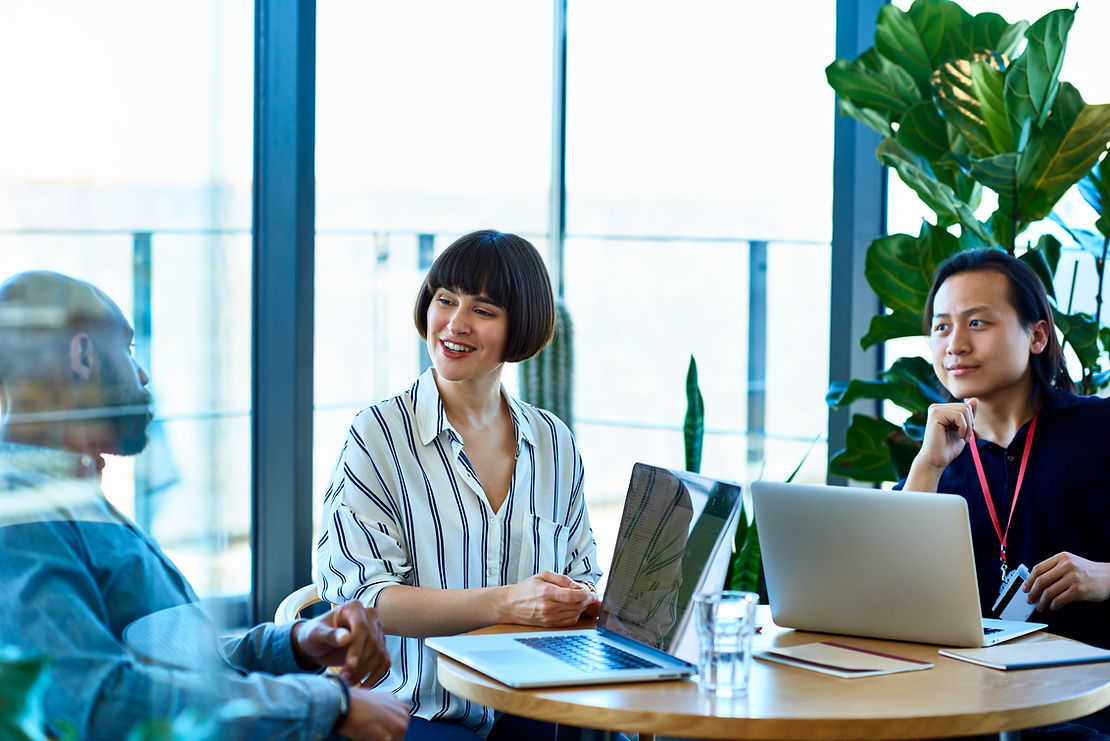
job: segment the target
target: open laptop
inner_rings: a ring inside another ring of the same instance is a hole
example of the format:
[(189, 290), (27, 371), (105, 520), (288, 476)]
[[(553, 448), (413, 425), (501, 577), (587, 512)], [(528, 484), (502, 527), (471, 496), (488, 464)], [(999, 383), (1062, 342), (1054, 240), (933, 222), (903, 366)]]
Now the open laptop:
[(697, 638), (691, 601), (696, 592), (719, 590), (724, 581), (739, 513), (741, 487), (736, 484), (638, 463), (634, 467), (626, 497), (607, 586), (595, 629), (438, 637), (426, 640), (428, 647), (513, 687), (530, 687), (669, 679), (687, 676), (696, 671)]
[(751, 490), (773, 620), (779, 625), (797, 629), (966, 647), (991, 645), (1047, 627), (1043, 624), (982, 618), (974, 562), (966, 501), (957, 495), (761, 482), (752, 483)]

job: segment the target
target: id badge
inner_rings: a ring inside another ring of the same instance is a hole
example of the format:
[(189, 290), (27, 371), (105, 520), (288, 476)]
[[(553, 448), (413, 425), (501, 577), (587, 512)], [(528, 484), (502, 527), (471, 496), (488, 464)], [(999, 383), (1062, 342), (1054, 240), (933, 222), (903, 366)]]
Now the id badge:
[(1029, 575), (1028, 569), (1022, 564), (1011, 570), (1008, 574), (1001, 587), (999, 596), (991, 609), (991, 616), (1006, 620), (1027, 621), (1036, 609), (1036, 603), (1029, 603), (1027, 599), (1028, 595), (1022, 591), (1022, 587)]

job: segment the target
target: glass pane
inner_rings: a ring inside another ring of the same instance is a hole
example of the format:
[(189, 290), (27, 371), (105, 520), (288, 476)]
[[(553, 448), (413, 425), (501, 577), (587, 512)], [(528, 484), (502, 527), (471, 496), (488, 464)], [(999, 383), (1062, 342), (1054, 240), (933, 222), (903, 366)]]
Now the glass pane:
[[(810, 450), (800, 477), (823, 482), (826, 462), (831, 188), (834, 97), (822, 71), (834, 57), (834, 3), (737, 3), (730, 0), (698, 0), (682, 3), (634, 0), (570, 1), (568, 15), (567, 225), (566, 292), (575, 328), (575, 427), (587, 469), (587, 489), (599, 544), (611, 544), (633, 461), (683, 467), (684, 382), (691, 353), (696, 357), (706, 412), (703, 473), (746, 482), (759, 476), (784, 480)], [(749, 333), (754, 285), (757, 306), (766, 308), (766, 340)], [(751, 242), (765, 244), (767, 272), (749, 275)], [(749, 407), (749, 398), (764, 404), (763, 423)], [(790, 28), (788, 49), (777, 30)]]
[[(459, 3), (450, 0), (386, 3), (347, 0), (319, 5), (317, 32), (317, 198), (314, 462), (316, 510), (353, 416), (360, 408), (405, 391), (421, 372), (422, 343), (413, 324), (412, 305), (430, 262), (455, 238), (476, 229), (493, 228), (523, 235), (544, 253), (550, 171), (552, 20), (551, 4), (496, 0)], [(515, 370), (505, 370), (506, 385), (514, 387)]]
[(151, 376), (154, 416), (145, 450), (135, 457), (108, 456), (102, 486), (110, 501), (153, 534), (202, 597), (245, 595), (250, 591), (250, 383), (253, 6), (251, 2), (168, 5), (125, 0), (92, 3), (46, 0), (6, 7), (0, 27), (0, 64), (14, 72), (0, 80), (0, 95), (22, 113), (0, 119), (0, 253), (4, 256), (0, 280), (25, 270), (53, 270), (90, 282), (104, 290), (136, 330), (134, 355)]

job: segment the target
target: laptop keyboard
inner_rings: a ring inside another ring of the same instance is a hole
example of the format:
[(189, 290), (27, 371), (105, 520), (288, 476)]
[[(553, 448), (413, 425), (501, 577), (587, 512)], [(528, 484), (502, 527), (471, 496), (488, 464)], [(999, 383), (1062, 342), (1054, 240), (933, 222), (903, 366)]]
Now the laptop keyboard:
[(588, 672), (599, 672), (617, 669), (661, 668), (656, 664), (598, 640), (594, 636), (578, 634), (569, 636), (558, 635), (515, 639), (520, 642)]

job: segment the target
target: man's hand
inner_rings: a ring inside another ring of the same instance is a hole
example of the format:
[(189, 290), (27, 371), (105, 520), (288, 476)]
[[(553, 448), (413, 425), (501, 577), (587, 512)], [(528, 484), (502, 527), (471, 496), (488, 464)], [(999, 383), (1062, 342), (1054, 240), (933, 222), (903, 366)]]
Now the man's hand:
[(1066, 552), (1062, 552), (1034, 566), (1022, 589), (1028, 593), (1028, 602), (1036, 602), (1038, 611), (1052, 610), (1057, 611), (1070, 602), (1079, 601), (1101, 602), (1110, 598), (1110, 564), (1090, 561)]
[(350, 693), (350, 705), (346, 721), (337, 731), (341, 736), (359, 741), (402, 741), (409, 724), (408, 706), (391, 693), (386, 691), (351, 688)]
[(294, 624), (291, 635), (294, 654), (302, 667), (339, 666), (338, 674), (354, 686), (366, 679), (372, 683), (383, 677), (391, 664), (384, 645), (383, 635), (374, 609), (366, 607), (357, 601), (351, 601), (313, 619)]
[(498, 618), (500, 622), (547, 627), (562, 627), (572, 625), (585, 613), (596, 612), (601, 599), (586, 586), (562, 575), (547, 570), (506, 588), (504, 601), (499, 610)]

